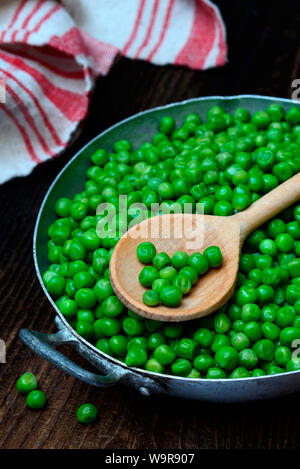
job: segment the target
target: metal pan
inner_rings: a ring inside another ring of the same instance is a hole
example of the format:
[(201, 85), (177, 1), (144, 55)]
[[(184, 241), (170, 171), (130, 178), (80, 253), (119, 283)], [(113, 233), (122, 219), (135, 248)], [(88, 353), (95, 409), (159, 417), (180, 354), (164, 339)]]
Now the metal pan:
[[(33, 253), (36, 272), (43, 289), (56, 314), (55, 322), (59, 330), (56, 334), (50, 335), (24, 329), (20, 331), (20, 339), (36, 353), (64, 371), (87, 383), (100, 387), (106, 387), (121, 383), (136, 388), (144, 395), (156, 394), (160, 393), (178, 397), (216, 402), (238, 402), (277, 397), (300, 390), (300, 371), (288, 372), (277, 375), (238, 379), (221, 379), (217, 380), (201, 379), (190, 379), (154, 373), (134, 368), (129, 368), (123, 363), (103, 353), (75, 332), (60, 312), (43, 285), (41, 275), (49, 266), (46, 247), (48, 239), (47, 231), (49, 226), (55, 219), (54, 205), (57, 199), (64, 196), (72, 197), (84, 189), (85, 173), (90, 164), (90, 157), (99, 146), (111, 150), (113, 142), (129, 136), (136, 148), (149, 139), (157, 132), (157, 121), (166, 114), (172, 116), (180, 125), (186, 113), (196, 112), (205, 117), (206, 112), (211, 106), (219, 104), (232, 113), (237, 107), (244, 107), (253, 112), (264, 108), (273, 103), (279, 103), (287, 110), (296, 103), (290, 100), (253, 95), (242, 95), (232, 97), (211, 97), (197, 98), (139, 113), (113, 126), (96, 137), (74, 156), (57, 177), (51, 186), (42, 204), (35, 227)], [(53, 347), (68, 344), (104, 374), (90, 373), (77, 365)]]

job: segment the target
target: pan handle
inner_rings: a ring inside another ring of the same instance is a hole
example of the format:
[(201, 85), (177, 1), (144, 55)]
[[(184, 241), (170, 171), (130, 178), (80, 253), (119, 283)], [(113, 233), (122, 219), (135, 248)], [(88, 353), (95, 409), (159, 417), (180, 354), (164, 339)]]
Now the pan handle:
[(35, 353), (45, 359), (58, 368), (79, 379), (91, 385), (104, 388), (109, 387), (117, 383), (123, 375), (120, 373), (118, 374), (116, 370), (107, 375), (102, 376), (88, 371), (82, 368), (53, 347), (65, 344), (74, 344), (74, 338), (71, 337), (66, 329), (62, 329), (54, 334), (47, 334), (27, 329), (21, 329), (19, 333), (20, 339)]

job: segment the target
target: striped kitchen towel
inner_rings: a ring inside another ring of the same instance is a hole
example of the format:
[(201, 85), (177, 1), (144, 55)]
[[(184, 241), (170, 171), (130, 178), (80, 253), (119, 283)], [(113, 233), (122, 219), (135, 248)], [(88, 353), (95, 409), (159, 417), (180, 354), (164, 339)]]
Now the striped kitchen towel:
[(161, 65), (168, 63), (202, 69), (223, 65), (226, 61), (226, 47), (225, 28), (217, 7), (208, 0), (60, 0), (1, 0), (0, 7), (0, 125), (1, 148), (0, 159), (0, 184), (16, 176), (28, 175), (34, 166), (58, 154), (65, 148), (78, 125), (86, 115), (89, 103), (89, 95), (96, 77), (107, 74), (118, 54), (137, 59), (143, 59)]

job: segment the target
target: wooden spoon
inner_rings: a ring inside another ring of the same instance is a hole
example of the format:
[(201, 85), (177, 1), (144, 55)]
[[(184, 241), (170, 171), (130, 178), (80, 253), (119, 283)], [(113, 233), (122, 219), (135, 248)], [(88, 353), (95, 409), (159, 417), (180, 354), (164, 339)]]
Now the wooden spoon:
[[(159, 215), (145, 220), (131, 228), (118, 242), (113, 252), (110, 263), (110, 276), (112, 286), (116, 294), (126, 307), (141, 316), (152, 319), (164, 321), (184, 321), (202, 317), (216, 310), (226, 303), (233, 294), (237, 277), (241, 249), (244, 241), (251, 232), (284, 209), (300, 199), (300, 172), (254, 203), (247, 209), (232, 216), (226, 217), (195, 214), (183, 214)], [(199, 278), (197, 284), (193, 286), (190, 294), (184, 297), (180, 306), (172, 308), (161, 305), (154, 307), (145, 306), (142, 299), (145, 288), (139, 283), (138, 276), (144, 265), (138, 260), (136, 251), (138, 244), (147, 240), (154, 244), (158, 252), (166, 252), (171, 256), (178, 250), (186, 251), (189, 255), (197, 251), (202, 251), (207, 247), (213, 245), (219, 246), (223, 255), (223, 265), (217, 269), (212, 269), (205, 275)], [(197, 243), (192, 244), (189, 238), (197, 232)], [(170, 222), (170, 230), (167, 229)]]

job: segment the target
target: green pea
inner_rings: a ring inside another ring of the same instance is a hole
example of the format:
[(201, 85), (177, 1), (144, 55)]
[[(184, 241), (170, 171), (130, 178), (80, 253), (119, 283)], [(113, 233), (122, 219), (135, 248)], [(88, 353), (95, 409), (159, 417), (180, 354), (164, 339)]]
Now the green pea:
[(139, 244), (137, 248), (137, 256), (140, 262), (146, 264), (151, 263), (156, 254), (156, 249), (154, 245), (152, 243), (148, 242), (144, 242), (144, 243)]
[(160, 329), (162, 325), (163, 324), (159, 321), (149, 319), (145, 319), (147, 320), (144, 320), (145, 328), (148, 332), (152, 332), (156, 331)]
[(255, 303), (258, 297), (257, 292), (254, 288), (248, 287), (244, 286), (246, 287), (242, 287), (238, 290), (237, 297), (237, 302), (238, 306), (243, 306), (250, 303)]
[(45, 273), (43, 278), (48, 292), (55, 297), (59, 297), (63, 294), (66, 282), (64, 278), (60, 275), (57, 274), (51, 271), (51, 275), (46, 276)]
[(277, 122), (281, 121), (284, 116), (284, 110), (281, 105), (273, 104), (266, 109), (266, 111), (270, 117), (273, 122)]
[(291, 124), (294, 125), (299, 123), (300, 119), (300, 112), (298, 108), (299, 107), (293, 106), (288, 111), (285, 116), (285, 120)]
[(183, 275), (187, 277), (191, 282), (192, 286), (193, 285), (198, 281), (198, 274), (196, 270), (193, 267), (187, 266), (179, 270), (179, 275)]
[(268, 375), (272, 375), (281, 373), (285, 371), (283, 368), (273, 365), (272, 365), (268, 367), (267, 372)]
[(281, 366), (285, 367), (290, 360), (291, 360), (292, 354), (288, 347), (283, 346), (279, 346), (277, 347), (276, 347), (274, 355), (276, 362)]
[(212, 367), (207, 370), (207, 379), (223, 379), (227, 377), (226, 372), (220, 368), (216, 367)]
[(201, 254), (201, 253), (196, 252), (192, 254), (191, 255), (188, 260), (189, 265), (197, 271), (198, 275), (203, 275), (208, 271), (209, 267), (209, 262), (207, 256)]
[(118, 153), (122, 151), (130, 151), (131, 149), (131, 145), (129, 141), (125, 139), (121, 139), (123, 140), (117, 141), (114, 145), (114, 150)]
[(171, 117), (166, 116), (162, 118), (160, 124), (160, 131), (164, 134), (169, 134), (174, 130), (175, 124), (175, 120)]
[(220, 348), (225, 347), (230, 345), (230, 342), (228, 337), (224, 334), (216, 334), (214, 337), (213, 342), (211, 346), (212, 351), (216, 353)]
[(190, 373), (192, 369), (192, 365), (190, 361), (186, 359), (182, 358), (178, 358), (172, 363), (171, 370), (172, 368), (172, 373), (177, 376), (186, 376)]
[(270, 239), (265, 239), (260, 243), (259, 248), (262, 254), (269, 255), (273, 257), (274, 256), (277, 254), (277, 246), (274, 240)]
[(110, 281), (104, 278), (102, 278), (97, 281), (94, 287), (94, 292), (96, 296), (98, 301), (103, 301), (109, 297), (113, 295), (113, 290)]
[(249, 348), (243, 348), (239, 353), (239, 365), (244, 367), (248, 370), (250, 370), (256, 367), (258, 361), (258, 357), (254, 350)]
[(292, 249), (294, 245), (294, 240), (292, 236), (290, 234), (286, 233), (281, 233), (283, 234), (278, 234), (275, 239), (276, 246), (279, 251), (285, 253), (290, 252)]
[(182, 358), (191, 359), (192, 359), (196, 356), (199, 351), (199, 346), (197, 342), (195, 340), (187, 338), (184, 338), (179, 341), (177, 349), (177, 355)]
[(250, 197), (246, 194), (235, 194), (233, 197), (232, 201), (232, 205), (235, 211), (241, 211), (245, 209), (250, 205), (251, 201)]
[(157, 360), (153, 358), (152, 358), (148, 360), (145, 365), (145, 369), (148, 371), (156, 373), (163, 373), (164, 371), (164, 366)]
[[(242, 254), (240, 258), (240, 268), (244, 273), (249, 274), (252, 268), (253, 270), (255, 266), (255, 263), (252, 255), (250, 254)], [(256, 278), (252, 279), (255, 280), (255, 279)]]
[(241, 316), (241, 308), (237, 305), (233, 303), (234, 304), (231, 304), (227, 312), (227, 313), (229, 317), (232, 321), (239, 320), (240, 320)]
[(71, 277), (73, 277), (79, 272), (87, 271), (88, 269), (87, 265), (84, 261), (80, 260), (76, 261), (74, 261), (69, 263), (69, 273)]
[(84, 246), (81, 242), (80, 240), (73, 239), (70, 244), (69, 251), (69, 258), (73, 261), (80, 260), (84, 260), (84, 259), (86, 255), (86, 251)]
[(89, 309), (95, 306), (96, 302), (97, 301), (96, 296), (93, 290), (89, 288), (82, 288), (77, 291), (75, 295), (75, 301), (78, 308), (85, 309)]
[(247, 238), (247, 242), (253, 249), (258, 248), (258, 247), (260, 243), (264, 238), (264, 233), (260, 230), (256, 230)]
[(174, 280), (173, 279), (172, 285), (176, 287), (181, 291), (182, 295), (186, 295), (190, 292), (191, 288), (192, 287), (191, 282), (186, 276), (182, 275), (177, 275)]
[(186, 375), (186, 378), (193, 379), (197, 379), (201, 378), (200, 372), (194, 368), (192, 368), (190, 372)]
[(220, 334), (223, 334), (227, 332), (230, 328), (232, 323), (228, 316), (224, 313), (222, 312), (218, 312), (215, 317), (214, 322), (215, 331)]
[(299, 371), (300, 369), (300, 362), (299, 358), (295, 358), (297, 359), (292, 359), (287, 362), (286, 367), (286, 371), (290, 372), (291, 371)]
[(166, 267), (171, 265), (171, 260), (168, 254), (164, 252), (162, 252), (157, 254), (156, 254), (152, 260), (154, 267), (158, 270), (160, 270)]
[(62, 252), (62, 248), (59, 246), (55, 246), (48, 249), (48, 257), (49, 261), (53, 263), (58, 262), (59, 262), (60, 257)]
[(164, 329), (163, 327), (163, 332), (166, 337), (170, 339), (176, 339), (180, 337), (182, 335), (183, 331), (183, 326), (180, 324), (171, 324), (169, 325), (165, 325)]
[(74, 300), (68, 298), (64, 298), (62, 302), (60, 302), (59, 308), (62, 314), (69, 319), (75, 317), (78, 310), (76, 303)]
[(238, 367), (232, 371), (229, 377), (232, 379), (236, 379), (245, 378), (250, 376), (250, 374), (246, 368), (242, 367)]
[(88, 404), (84, 404), (78, 408), (77, 413), (77, 420), (82, 423), (87, 424), (93, 422), (97, 418), (98, 412), (95, 406), (92, 404), (86, 403)]
[(238, 351), (240, 351), (249, 347), (250, 343), (249, 339), (245, 333), (241, 332), (239, 332), (232, 337), (231, 342), (232, 347), (236, 349)]
[(165, 344), (162, 344), (155, 349), (154, 354), (154, 358), (158, 360), (158, 362), (162, 364), (163, 365), (168, 365), (172, 363), (175, 359), (176, 355), (172, 348)]
[(173, 254), (172, 259), (172, 263), (176, 270), (177, 268), (178, 272), (179, 270), (189, 265), (189, 257), (187, 253), (183, 251), (177, 251)]
[(244, 325), (244, 332), (247, 336), (251, 342), (255, 342), (259, 340), (262, 336), (262, 333), (261, 328), (258, 323), (254, 321), (250, 321)]
[(300, 277), (300, 258), (298, 259), (294, 259), (290, 261), (287, 265), (290, 276), (294, 278), (295, 277)]
[(165, 306), (174, 307), (178, 306), (181, 302), (182, 298), (182, 294), (180, 289), (174, 286), (166, 286), (160, 290), (159, 296), (161, 301)]
[(159, 278), (155, 280), (154, 281), (152, 285), (152, 290), (158, 293), (159, 294), (162, 288), (167, 287), (165, 286), (170, 286), (170, 281), (166, 279), (163, 279)]
[(279, 338), (280, 332), (280, 328), (275, 324), (270, 322), (266, 322), (262, 324), (261, 329), (264, 337), (267, 339), (274, 341)]
[(94, 323), (95, 319), (93, 312), (90, 310), (78, 310), (77, 315), (78, 322), (79, 321), (86, 321), (92, 324)]
[(61, 217), (67, 217), (70, 215), (70, 211), (72, 206), (72, 202), (70, 199), (66, 198), (61, 198), (59, 199), (58, 199), (55, 205), (55, 210), (58, 216)]
[(203, 347), (210, 347), (214, 339), (214, 335), (213, 332), (206, 328), (199, 328), (194, 334), (193, 338)]
[(168, 280), (171, 282), (176, 278), (177, 274), (176, 268), (169, 266), (166, 267), (160, 270), (159, 274), (160, 278)]
[(254, 377), (258, 377), (266, 375), (265, 371), (264, 371), (261, 369), (256, 369), (252, 371), (252, 376)]
[(145, 291), (143, 295), (143, 302), (148, 306), (152, 307), (157, 306), (160, 302), (160, 297), (157, 291), (151, 290), (147, 290), (149, 291)]
[(127, 344), (128, 342), (126, 337), (122, 335), (115, 335), (110, 338), (108, 343), (111, 351), (115, 355), (119, 357), (122, 357), (126, 355), (127, 349)]
[(222, 368), (226, 370), (231, 370), (235, 368), (238, 362), (238, 354), (236, 350), (232, 347), (228, 346), (224, 346), (217, 350), (215, 357), (216, 363)]
[(284, 328), (293, 324), (295, 317), (295, 312), (293, 307), (288, 305), (284, 306), (284, 307), (277, 309), (276, 314), (276, 323), (279, 327)]
[(213, 209), (213, 214), (217, 216), (229, 216), (233, 214), (233, 209), (232, 205), (229, 201), (225, 200), (219, 200), (215, 205)]
[(209, 368), (211, 368), (215, 366), (215, 362), (214, 358), (208, 355), (199, 355), (194, 359), (193, 364), (194, 368), (201, 372), (207, 372)]
[(166, 340), (163, 334), (159, 333), (154, 333), (150, 335), (148, 341), (148, 345), (150, 349), (150, 350), (154, 350), (159, 346), (163, 344), (166, 344)]
[(276, 268), (268, 268), (263, 270), (262, 275), (262, 283), (265, 284), (273, 286), (273, 287), (278, 285), (281, 279), (281, 275), (279, 270), (276, 266)]
[(93, 277), (90, 272), (86, 272), (82, 271), (84, 272), (79, 272), (76, 274), (75, 274), (73, 279), (76, 290), (87, 287), (88, 288), (92, 287), (94, 285), (95, 281)]
[(280, 342), (282, 345), (290, 347), (293, 343), (295, 341), (300, 339), (300, 329), (293, 327), (287, 327), (283, 329), (282, 329), (280, 333)]
[(253, 321), (257, 321), (260, 319), (261, 313), (259, 306), (255, 304), (251, 304), (250, 303), (243, 305), (241, 312), (241, 319), (245, 322)]
[(92, 156), (91, 159), (94, 165), (102, 167), (108, 160), (108, 157), (107, 152), (103, 149), (99, 149), (95, 151)]
[(294, 307), (294, 308), (296, 315), (300, 315), (300, 298), (295, 302)]
[(273, 359), (274, 355), (274, 345), (272, 341), (268, 339), (261, 339), (254, 344), (253, 349), (257, 355), (261, 360), (265, 360), (270, 361)]
[(103, 315), (103, 316), (110, 317), (116, 317), (120, 315), (123, 311), (124, 310), (124, 306), (118, 298), (114, 295), (113, 295), (106, 298), (101, 305), (100, 309)]
[(141, 284), (142, 285), (147, 288), (150, 288), (155, 280), (159, 278), (160, 274), (156, 268), (152, 266), (147, 266), (142, 269), (142, 270), (139, 275), (139, 280)]
[(124, 319), (122, 326), (125, 333), (129, 336), (137, 336), (143, 333), (144, 327), (143, 322), (131, 317), (129, 317)]
[(88, 340), (92, 338), (94, 331), (93, 325), (90, 322), (86, 321), (78, 321), (76, 327), (76, 332), (85, 339)]
[(35, 389), (30, 392), (27, 396), (26, 401), (27, 406), (32, 409), (41, 409), (45, 407), (47, 400), (46, 396), (42, 391)]
[(235, 332), (243, 332), (245, 326), (245, 322), (239, 319), (238, 319), (234, 321), (232, 325), (234, 333)]
[(142, 337), (134, 337), (130, 339), (127, 346), (127, 350), (130, 351), (131, 349), (132, 348), (138, 346), (136, 347), (144, 348), (147, 352), (148, 348), (148, 342), (146, 338), (141, 336)]
[(37, 380), (34, 374), (29, 372), (25, 372), (18, 380), (16, 386), (18, 391), (23, 394), (29, 394), (29, 393), (37, 388)]
[(101, 338), (101, 335), (109, 337), (116, 335), (120, 332), (121, 328), (121, 323), (118, 319), (114, 318), (100, 318), (93, 324), (94, 332), (95, 336)]

